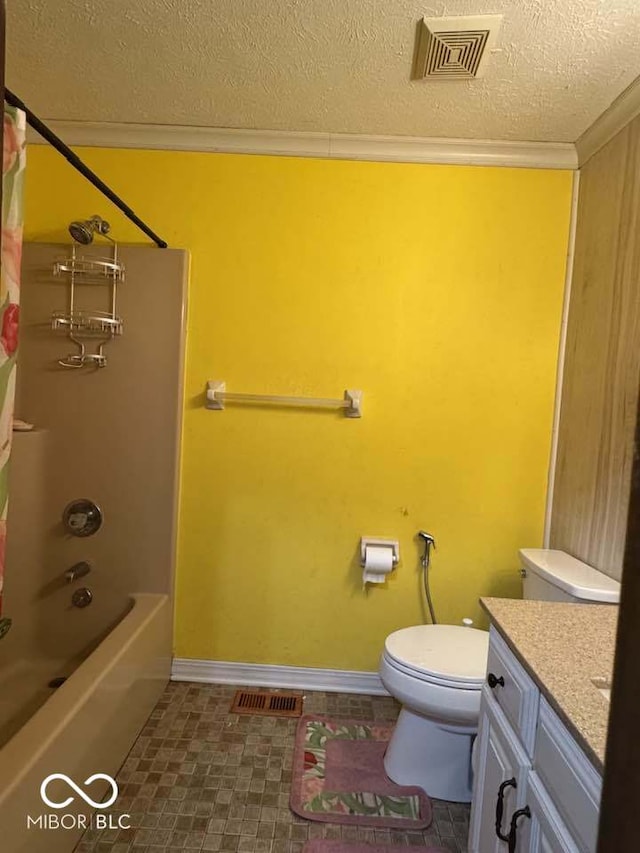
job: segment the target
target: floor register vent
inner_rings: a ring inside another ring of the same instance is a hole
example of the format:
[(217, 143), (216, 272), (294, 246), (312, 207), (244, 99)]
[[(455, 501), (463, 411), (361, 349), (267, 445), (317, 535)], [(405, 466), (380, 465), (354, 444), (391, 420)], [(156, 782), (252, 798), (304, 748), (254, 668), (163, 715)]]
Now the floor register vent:
[(230, 710), (230, 713), (264, 715), (286, 717), (298, 717), (302, 715), (303, 696), (297, 693), (284, 691), (276, 692), (265, 690), (238, 690), (234, 696)]
[(490, 53), (495, 46), (502, 19), (502, 15), (485, 15), (473, 17), (455, 17), (423, 18), (419, 25), (417, 50), (414, 77), (418, 79), (473, 79), (483, 76)]

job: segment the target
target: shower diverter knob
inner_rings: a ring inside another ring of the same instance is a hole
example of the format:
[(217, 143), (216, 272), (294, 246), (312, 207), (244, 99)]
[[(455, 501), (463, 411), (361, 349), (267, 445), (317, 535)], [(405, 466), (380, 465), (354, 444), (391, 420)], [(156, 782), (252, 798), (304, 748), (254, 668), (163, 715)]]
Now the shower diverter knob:
[(71, 535), (79, 537), (86, 537), (92, 535), (100, 528), (103, 519), (101, 510), (94, 502), (88, 499), (78, 499), (68, 504), (64, 509), (62, 519), (65, 528)]

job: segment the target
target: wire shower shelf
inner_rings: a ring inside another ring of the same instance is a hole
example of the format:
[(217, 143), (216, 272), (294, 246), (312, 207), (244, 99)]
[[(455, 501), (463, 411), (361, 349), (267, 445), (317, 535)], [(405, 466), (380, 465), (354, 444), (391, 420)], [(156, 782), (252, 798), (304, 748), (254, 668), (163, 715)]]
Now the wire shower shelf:
[[(108, 361), (103, 348), (116, 337), (123, 335), (123, 321), (116, 311), (117, 285), (125, 280), (125, 267), (118, 259), (117, 245), (113, 242), (113, 258), (79, 256), (74, 244), (70, 256), (53, 262), (53, 276), (67, 278), (69, 284), (68, 309), (53, 311), (51, 318), (51, 328), (55, 331), (64, 332), (69, 340), (77, 347), (77, 352), (69, 354), (57, 362), (61, 367), (78, 369), (87, 366), (104, 368)], [(85, 285), (108, 286), (110, 310), (95, 310), (77, 306), (78, 297), (77, 288)], [(88, 352), (87, 347), (90, 343), (94, 352)]]

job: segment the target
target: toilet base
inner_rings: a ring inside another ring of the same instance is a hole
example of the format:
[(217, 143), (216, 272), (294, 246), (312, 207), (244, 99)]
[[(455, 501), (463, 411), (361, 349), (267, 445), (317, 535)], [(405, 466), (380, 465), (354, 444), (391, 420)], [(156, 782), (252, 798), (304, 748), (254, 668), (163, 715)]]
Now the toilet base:
[(475, 730), (467, 727), (457, 727), (438, 723), (403, 707), (386, 751), (384, 761), (385, 770), (390, 779), (400, 785), (421, 787), (432, 798), (464, 803), (472, 802), (472, 779), (471, 756)]

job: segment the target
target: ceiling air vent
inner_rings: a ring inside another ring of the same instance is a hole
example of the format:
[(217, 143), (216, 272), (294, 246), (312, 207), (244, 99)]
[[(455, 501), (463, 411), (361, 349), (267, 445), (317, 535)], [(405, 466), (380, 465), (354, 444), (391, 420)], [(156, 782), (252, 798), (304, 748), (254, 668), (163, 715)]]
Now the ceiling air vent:
[(502, 19), (502, 15), (487, 15), (472, 17), (453, 17), (425, 18), (420, 22), (415, 70), (415, 77), (419, 79), (474, 79), (482, 76), (485, 70), (490, 51), (494, 48)]

